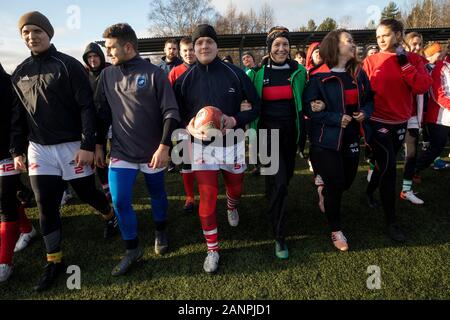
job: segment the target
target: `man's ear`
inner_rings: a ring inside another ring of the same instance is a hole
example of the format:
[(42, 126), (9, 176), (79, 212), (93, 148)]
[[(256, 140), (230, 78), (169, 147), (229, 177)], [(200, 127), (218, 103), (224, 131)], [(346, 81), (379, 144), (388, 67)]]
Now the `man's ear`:
[(134, 49), (133, 45), (129, 42), (127, 42), (124, 47), (125, 47), (125, 50), (127, 54), (131, 53)]

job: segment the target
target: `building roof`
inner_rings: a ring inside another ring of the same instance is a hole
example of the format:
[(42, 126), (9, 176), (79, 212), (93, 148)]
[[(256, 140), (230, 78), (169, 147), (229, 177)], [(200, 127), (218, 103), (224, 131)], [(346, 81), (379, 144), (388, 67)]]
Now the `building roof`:
[[(258, 34), (241, 34), (219, 35), (218, 38), (220, 49), (253, 48), (266, 47), (266, 33), (260, 33)], [(432, 41), (447, 41), (450, 37), (450, 27), (443, 27), (441, 28), (419, 28), (406, 30), (406, 33), (414, 31), (422, 34), (425, 42)], [(142, 38), (138, 40), (138, 48), (141, 53), (161, 52), (164, 48), (164, 44), (167, 39), (174, 38), (179, 41), (182, 37), (168, 37), (146, 38)], [(328, 32), (290, 32), (292, 46), (306, 46), (313, 42), (321, 41)], [(353, 37), (356, 44), (361, 45), (365, 45), (371, 43), (376, 43), (375, 30), (369, 30), (349, 30)], [(97, 41), (103, 46), (104, 41)]]

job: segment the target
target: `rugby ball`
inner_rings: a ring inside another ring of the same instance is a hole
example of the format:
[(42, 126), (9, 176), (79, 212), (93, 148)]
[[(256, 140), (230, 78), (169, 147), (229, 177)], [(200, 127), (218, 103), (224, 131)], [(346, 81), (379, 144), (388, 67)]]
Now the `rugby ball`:
[(193, 125), (195, 129), (205, 132), (210, 129), (222, 130), (224, 126), (224, 119), (223, 114), (221, 110), (215, 107), (211, 106), (206, 106), (199, 111), (195, 117)]

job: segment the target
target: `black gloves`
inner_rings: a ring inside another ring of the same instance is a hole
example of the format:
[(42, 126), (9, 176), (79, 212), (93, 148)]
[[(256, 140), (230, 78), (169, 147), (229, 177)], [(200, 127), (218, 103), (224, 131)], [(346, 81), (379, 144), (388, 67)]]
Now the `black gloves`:
[(399, 45), (396, 49), (396, 54), (399, 65), (402, 67), (409, 63), (407, 56), (407, 54), (403, 47), (404, 46)]

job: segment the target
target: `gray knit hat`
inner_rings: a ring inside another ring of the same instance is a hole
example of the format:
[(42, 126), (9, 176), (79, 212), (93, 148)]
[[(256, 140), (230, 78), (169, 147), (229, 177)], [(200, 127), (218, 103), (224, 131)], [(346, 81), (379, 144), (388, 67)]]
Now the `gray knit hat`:
[(41, 13), (37, 11), (32, 11), (34, 12), (29, 12), (21, 16), (18, 23), (19, 32), (22, 32), (23, 27), (26, 25), (35, 25), (41, 28), (48, 34), (50, 39), (52, 39), (54, 35), (54, 31), (53, 27), (47, 17), (45, 16)]

